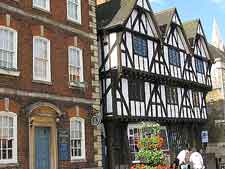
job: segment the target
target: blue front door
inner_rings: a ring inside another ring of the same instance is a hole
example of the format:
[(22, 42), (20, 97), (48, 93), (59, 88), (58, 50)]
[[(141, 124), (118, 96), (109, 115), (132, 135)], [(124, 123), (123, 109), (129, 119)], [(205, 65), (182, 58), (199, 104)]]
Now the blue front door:
[(36, 168), (34, 169), (50, 169), (50, 128), (46, 128), (39, 127), (35, 128), (35, 164)]

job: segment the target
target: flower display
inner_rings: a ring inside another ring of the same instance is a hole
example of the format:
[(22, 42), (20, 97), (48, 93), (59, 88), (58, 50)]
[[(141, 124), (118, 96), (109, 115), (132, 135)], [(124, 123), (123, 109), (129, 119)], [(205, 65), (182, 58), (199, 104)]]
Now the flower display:
[(142, 123), (140, 129), (142, 135), (141, 139), (137, 140), (136, 141), (139, 150), (138, 153), (136, 155), (137, 160), (138, 160), (142, 163), (140, 164), (136, 164), (130, 167), (132, 168), (129, 169), (170, 169), (170, 167), (163, 165), (165, 159), (164, 154), (162, 150), (162, 148), (164, 145), (164, 141), (162, 137), (160, 135), (160, 125), (156, 123)]

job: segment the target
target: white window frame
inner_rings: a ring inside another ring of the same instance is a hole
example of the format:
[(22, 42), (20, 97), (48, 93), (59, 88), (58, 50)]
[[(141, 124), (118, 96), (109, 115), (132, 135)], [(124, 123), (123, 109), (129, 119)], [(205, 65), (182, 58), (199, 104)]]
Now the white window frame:
[[(33, 39), (33, 80), (36, 81), (50, 82), (49, 83), (51, 82), (51, 62), (50, 51), (51, 49), (50, 40), (43, 37), (38, 36), (34, 36)], [(35, 45), (34, 47), (35, 43), (35, 40), (43, 40), (47, 42), (47, 56), (48, 62), (46, 70), (47, 72), (46, 79), (37, 77), (35, 77), (35, 50), (34, 52)]]
[(46, 0), (47, 5), (46, 8), (37, 4), (34, 4), (36, 3), (34, 2), (38, 0), (33, 0), (33, 7), (36, 8), (46, 11), (50, 12), (50, 0)]
[(3, 26), (0, 26), (0, 29), (3, 30), (9, 31), (14, 33), (13, 34), (14, 38), (13, 36), (14, 41), (14, 45), (13, 43), (14, 47), (13, 49), (14, 49), (13, 65), (13, 68), (17, 70), (18, 69), (17, 66), (17, 58), (18, 46), (18, 42), (17, 38), (18, 40), (18, 35), (17, 31), (11, 28)]
[(12, 157), (13, 157), (12, 159), (0, 160), (0, 164), (6, 164), (17, 163), (17, 157), (18, 159), (17, 154), (17, 114), (12, 112), (8, 112), (2, 111), (0, 112), (0, 116), (7, 116), (13, 118), (13, 125), (14, 131), (13, 129), (14, 139), (12, 145)]
[(72, 138), (71, 137), (71, 133), (70, 136), (70, 151), (71, 161), (76, 160), (84, 160), (86, 159), (86, 155), (85, 140), (85, 120), (83, 118), (77, 117), (74, 117), (70, 118), (70, 120), (70, 133), (72, 128), (71, 124), (72, 124), (71, 122), (76, 121), (82, 122), (81, 123), (82, 130), (81, 133), (82, 131), (81, 140), (81, 156), (72, 156), (71, 146), (71, 142)]
[(70, 16), (69, 15), (69, 2), (74, 0), (67, 0), (67, 19), (74, 22), (81, 24), (81, 15), (82, 17), (81, 8), (82, 8), (81, 5), (81, 0), (77, 0), (78, 2), (78, 9), (77, 13), (78, 17), (77, 19)]
[(77, 47), (71, 46), (69, 46), (68, 51), (68, 67), (69, 79), (70, 85), (75, 85), (73, 81), (71, 81), (70, 76), (70, 56), (71, 58), (70, 54), (70, 50), (75, 50), (79, 51), (80, 55), (79, 58), (80, 56), (80, 81), (77, 82), (82, 82), (80, 83), (84, 82), (84, 72), (83, 68), (84, 70), (83, 61), (83, 53), (82, 49), (81, 49)]

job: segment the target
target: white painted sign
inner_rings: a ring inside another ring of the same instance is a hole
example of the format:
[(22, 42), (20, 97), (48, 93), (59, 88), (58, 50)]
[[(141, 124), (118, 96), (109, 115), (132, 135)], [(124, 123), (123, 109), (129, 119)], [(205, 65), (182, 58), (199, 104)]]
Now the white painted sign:
[(208, 143), (208, 131), (202, 131), (201, 134), (202, 143)]

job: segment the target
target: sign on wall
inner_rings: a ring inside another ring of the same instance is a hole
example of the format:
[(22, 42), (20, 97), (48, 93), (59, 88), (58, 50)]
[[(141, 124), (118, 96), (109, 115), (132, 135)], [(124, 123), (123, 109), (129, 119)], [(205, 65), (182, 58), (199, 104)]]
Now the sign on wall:
[(208, 131), (202, 131), (201, 133), (201, 137), (202, 143), (208, 143)]
[(65, 161), (66, 160), (70, 160), (70, 131), (69, 129), (59, 128), (58, 131), (58, 142), (59, 156), (59, 160)]

